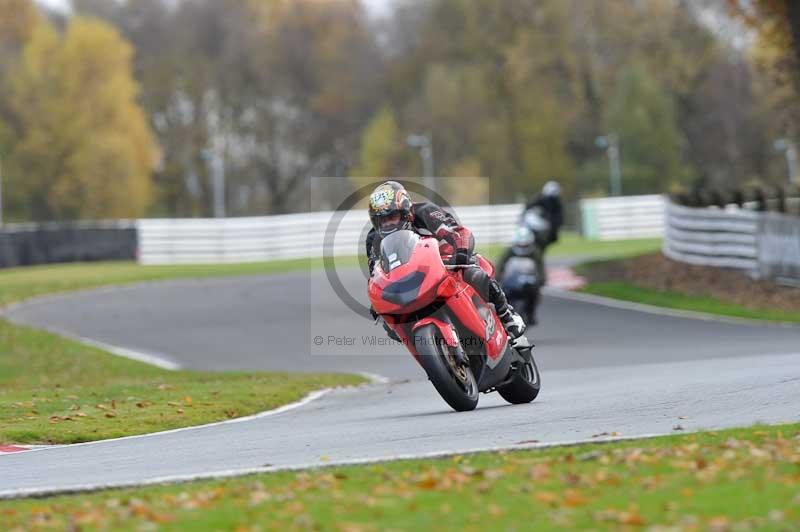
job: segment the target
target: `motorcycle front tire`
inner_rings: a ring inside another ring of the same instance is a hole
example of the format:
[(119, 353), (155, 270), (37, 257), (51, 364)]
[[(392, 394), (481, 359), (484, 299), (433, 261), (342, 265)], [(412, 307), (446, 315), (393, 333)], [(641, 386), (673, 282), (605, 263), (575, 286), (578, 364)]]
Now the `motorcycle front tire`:
[(414, 341), (420, 363), (440, 396), (455, 410), (460, 412), (474, 410), (478, 404), (479, 394), (477, 383), (470, 367), (454, 368), (451, 362), (453, 357), (446, 351), (452, 348), (445, 343), (439, 330), (435, 325), (427, 325), (422, 327), (414, 333)]

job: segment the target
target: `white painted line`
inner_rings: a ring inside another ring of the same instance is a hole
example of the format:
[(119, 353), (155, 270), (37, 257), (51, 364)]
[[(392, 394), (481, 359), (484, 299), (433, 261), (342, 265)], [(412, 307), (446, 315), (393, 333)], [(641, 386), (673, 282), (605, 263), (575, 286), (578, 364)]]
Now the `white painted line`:
[(781, 322), (732, 317), (693, 311), (675, 309), (615, 299), (586, 293), (561, 290), (545, 286), (542, 291), (547, 296), (593, 304), (624, 310), (637, 311), (661, 316), (682, 318), (740, 325), (755, 325), (765, 327), (799, 328), (798, 324), (790, 322)]
[[(459, 455), (515, 450), (543, 449), (583, 444), (599, 444), (611, 442), (644, 439), (672, 435), (676, 432), (571, 440), (543, 443), (532, 443), (517, 445), (491, 446), (462, 449), (454, 449), (421, 453), (397, 454), (371, 458), (336, 460), (326, 462), (304, 463), (282, 466), (272, 466), (218, 471), (196, 474), (155, 477), (147, 480), (130, 482), (85, 484), (62, 488), (33, 488), (4, 490), (0, 490), (0, 500), (31, 497), (42, 497), (117, 489), (218, 479), (257, 474), (314, 469), (322, 469), (341, 466), (360, 465), (416, 459), (431, 459)], [(681, 434), (689, 434), (697, 431), (683, 431)]]
[(12, 324), (44, 331), (61, 336), (70, 340), (105, 351), (111, 354), (140, 362), (171, 371), (179, 370), (183, 368), (177, 362), (162, 354), (149, 353), (124, 347), (117, 346), (82, 336), (54, 327), (41, 326), (28, 324), (23, 321), (15, 319), (7, 313), (16, 306), (25, 303), (19, 303), (3, 309), (0, 314)]
[(390, 379), (384, 376), (378, 374), (367, 372), (357, 372), (357, 374), (369, 380), (374, 384), (388, 384), (390, 381)]
[(336, 388), (327, 388), (311, 392), (300, 400), (274, 409), (247, 416), (199, 425), (185, 427), (163, 431), (94, 441), (64, 445), (48, 446), (43, 446), (39, 448), (32, 448), (25, 453), (38, 452), (45, 452), (57, 448), (69, 447), (70, 448), (97, 445), (114, 442), (154, 437), (164, 435), (203, 429), (211, 427), (244, 422), (260, 419), (284, 413), (304, 406), (332, 392)]
[(173, 371), (180, 370), (181, 366), (176, 362), (162, 355), (155, 355), (127, 348), (120, 347), (62, 331), (52, 331), (60, 335), (83, 344), (103, 350), (115, 355), (158, 367), (166, 370)]

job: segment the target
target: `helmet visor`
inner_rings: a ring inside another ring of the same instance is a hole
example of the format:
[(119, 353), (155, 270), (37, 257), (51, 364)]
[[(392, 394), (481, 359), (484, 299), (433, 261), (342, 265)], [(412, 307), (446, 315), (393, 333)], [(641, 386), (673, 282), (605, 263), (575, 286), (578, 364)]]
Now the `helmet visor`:
[(392, 233), (404, 227), (405, 224), (401, 212), (394, 212), (377, 218), (380, 232), (385, 235)]

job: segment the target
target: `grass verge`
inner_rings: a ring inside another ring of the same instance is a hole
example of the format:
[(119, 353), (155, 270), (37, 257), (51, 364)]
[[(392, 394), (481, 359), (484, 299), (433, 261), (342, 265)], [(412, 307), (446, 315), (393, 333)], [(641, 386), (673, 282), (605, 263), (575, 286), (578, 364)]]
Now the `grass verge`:
[(666, 291), (644, 288), (627, 282), (597, 282), (586, 285), (581, 291), (587, 293), (617, 299), (673, 309), (699, 312), (722, 316), (757, 320), (794, 323), (800, 323), (800, 313), (778, 309), (758, 309), (748, 308), (711, 297), (690, 295), (672, 291)]
[(435, 460), (416, 460), (355, 467), (341, 467), (296, 473), (278, 473), (215, 481), (111, 491), (46, 499), (0, 502), (0, 514), (10, 529), (98, 529), (135, 530), (156, 526), (164, 530), (212, 530), (299, 529), (361, 531), (390, 529), (487, 530), (641, 529), (658, 530), (795, 530), (800, 520), (800, 424), (722, 431), (598, 445), (583, 445), (542, 450), (479, 454)]
[[(341, 374), (227, 373), (185, 371), (171, 372), (115, 356), (53, 334), (11, 324), (0, 319), (0, 444), (15, 443), (66, 444), (133, 435), (196, 425), (249, 415), (293, 402), (317, 389), (365, 383), (362, 377)], [(302, 259), (249, 264), (212, 265), (142, 266), (127, 262), (71, 264), (0, 270), (0, 307), (38, 295), (129, 283), (170, 279), (282, 273), (311, 268), (315, 261)]]
[(329, 387), (365, 383), (362, 377), (336, 374), (220, 373), (185, 371), (167, 371), (123, 358), (44, 332), (0, 321), (0, 443), (74, 443), (132, 435), (195, 425), (253, 414), (298, 400), (313, 390)]
[(626, 257), (591, 261), (576, 266), (577, 272), (586, 277), (589, 283), (581, 290), (587, 293), (622, 300), (679, 310), (684, 310), (722, 316), (755, 320), (800, 323), (800, 289), (780, 286), (763, 280), (755, 280), (736, 270), (685, 264), (673, 261), (656, 252), (639, 254)]

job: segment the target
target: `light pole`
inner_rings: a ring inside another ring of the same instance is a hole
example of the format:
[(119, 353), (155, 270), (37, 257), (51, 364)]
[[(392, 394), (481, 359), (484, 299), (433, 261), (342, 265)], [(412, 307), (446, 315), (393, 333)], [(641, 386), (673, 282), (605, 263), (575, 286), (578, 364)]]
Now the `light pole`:
[(419, 150), (423, 166), (424, 180), (425, 187), (432, 191), (435, 191), (434, 172), (434, 159), (432, 142), (430, 134), (412, 134), (407, 137), (406, 141), (409, 147)]
[(604, 150), (608, 154), (610, 169), (610, 190), (612, 196), (620, 196), (622, 193), (622, 180), (620, 164), (619, 139), (616, 134), (612, 133), (605, 136), (596, 137), (595, 143), (599, 148)]
[(795, 144), (787, 139), (782, 138), (775, 141), (774, 146), (777, 152), (784, 152), (786, 156), (789, 175), (789, 180), (790, 184), (796, 182), (800, 185), (800, 177), (797, 172), (797, 150)]
[(219, 155), (217, 151), (206, 149), (201, 152), (201, 156), (204, 161), (210, 162), (212, 177), (213, 205), (213, 214), (215, 218), (226, 218), (225, 182), (226, 178), (223, 158)]

